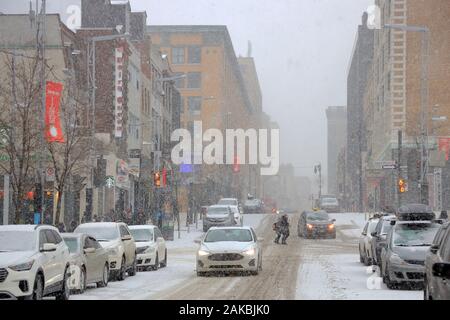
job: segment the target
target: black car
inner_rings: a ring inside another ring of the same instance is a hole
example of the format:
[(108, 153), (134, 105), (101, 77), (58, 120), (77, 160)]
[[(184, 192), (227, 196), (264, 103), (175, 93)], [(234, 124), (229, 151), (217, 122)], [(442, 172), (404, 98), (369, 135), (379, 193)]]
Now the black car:
[(244, 204), (243, 208), (244, 214), (257, 213), (262, 213), (263, 211), (263, 205), (260, 199), (249, 199), (245, 201)]
[(426, 258), (425, 265), (424, 294), (424, 300), (450, 300), (450, 223), (445, 223), (437, 233), (429, 252)]
[(298, 224), (298, 236), (306, 238), (317, 238), (322, 237), (335, 239), (336, 237), (335, 219), (331, 219), (326, 211), (306, 211), (301, 214)]

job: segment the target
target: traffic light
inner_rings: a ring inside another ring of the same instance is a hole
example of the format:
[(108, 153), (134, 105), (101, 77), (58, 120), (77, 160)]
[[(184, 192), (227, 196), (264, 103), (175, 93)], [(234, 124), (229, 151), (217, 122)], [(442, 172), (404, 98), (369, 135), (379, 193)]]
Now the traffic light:
[(160, 172), (155, 172), (154, 175), (154, 185), (159, 188), (160, 186), (161, 188), (161, 176)]
[(401, 193), (405, 193), (406, 191), (406, 183), (403, 179), (399, 179), (398, 182), (399, 192)]

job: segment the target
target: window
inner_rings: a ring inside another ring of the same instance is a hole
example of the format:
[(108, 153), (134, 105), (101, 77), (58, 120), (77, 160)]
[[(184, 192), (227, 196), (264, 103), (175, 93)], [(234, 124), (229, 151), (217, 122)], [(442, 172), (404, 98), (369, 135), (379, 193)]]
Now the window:
[(200, 115), (201, 113), (201, 108), (202, 98), (200, 97), (188, 97), (188, 108), (191, 115)]
[[(179, 78), (175, 80), (175, 84), (176, 88), (181, 89), (185, 88), (186, 84), (185, 78)], [(185, 74), (183, 73), (175, 73), (174, 75), (175, 77), (179, 77)]]
[(63, 241), (58, 232), (54, 231), (52, 231), (53, 234), (55, 239), (55, 243), (58, 244), (62, 242)]
[(174, 47), (176, 48), (172, 48), (172, 63), (175, 64), (184, 64), (185, 62), (185, 51), (184, 47)]
[(201, 87), (201, 73), (197, 72), (187, 73), (187, 87), (190, 89), (200, 89)]
[(54, 236), (54, 232), (53, 234), (52, 230), (45, 230), (45, 234), (47, 239), (47, 243), (57, 244), (57, 241), (55, 237)]
[(121, 237), (130, 235), (130, 234), (125, 226), (121, 225), (120, 227), (120, 231)]
[(450, 232), (448, 231), (447, 230), (447, 235), (445, 239), (442, 243), (441, 251), (441, 255), (442, 259), (446, 262), (449, 262), (450, 260)]
[(39, 248), (43, 248), (41, 247), (46, 243), (48, 243), (47, 236), (46, 238), (45, 230), (41, 230), (39, 234)]
[(201, 47), (196, 47), (196, 46), (194, 47), (189, 47), (188, 50), (188, 63), (193, 64), (197, 64), (201, 63)]

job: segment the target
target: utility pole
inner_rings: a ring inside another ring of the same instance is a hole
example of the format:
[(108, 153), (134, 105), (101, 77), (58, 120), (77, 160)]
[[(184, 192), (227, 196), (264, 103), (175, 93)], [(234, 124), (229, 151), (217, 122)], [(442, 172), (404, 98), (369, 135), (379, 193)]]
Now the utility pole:
[[(397, 170), (398, 180), (396, 181), (400, 181), (402, 178), (401, 168), (402, 150), (402, 143), (403, 137), (402, 130), (399, 130), (398, 133), (398, 151)], [(402, 193), (400, 189), (401, 188), (396, 187), (397, 191), (397, 208), (399, 208), (401, 207), (402, 199)]]

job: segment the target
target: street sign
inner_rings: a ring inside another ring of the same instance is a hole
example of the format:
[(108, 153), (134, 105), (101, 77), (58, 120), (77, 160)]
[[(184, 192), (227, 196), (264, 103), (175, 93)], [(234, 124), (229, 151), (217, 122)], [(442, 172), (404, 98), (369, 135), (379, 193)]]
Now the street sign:
[(55, 173), (54, 168), (49, 167), (49, 168), (46, 169), (46, 181), (51, 182), (55, 181)]

